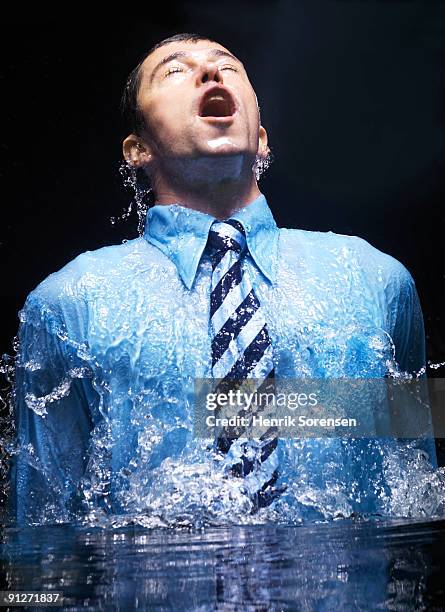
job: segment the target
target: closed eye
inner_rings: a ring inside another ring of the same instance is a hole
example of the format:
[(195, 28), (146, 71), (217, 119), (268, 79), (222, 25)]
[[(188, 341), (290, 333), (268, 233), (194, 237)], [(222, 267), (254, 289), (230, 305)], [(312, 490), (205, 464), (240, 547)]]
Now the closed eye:
[(238, 70), (234, 65), (228, 64), (226, 64), (219, 67), (219, 70), (224, 70), (228, 69), (237, 72)]
[(183, 68), (182, 68), (178, 66), (170, 68), (165, 72), (164, 76), (166, 77), (174, 73), (183, 71)]
[[(168, 77), (172, 74), (181, 72), (185, 71), (183, 70), (185, 69), (179, 66), (175, 66), (170, 68), (164, 73), (164, 77)], [(234, 65), (228, 64), (226, 64), (219, 67), (219, 70), (231, 70), (235, 72), (238, 72), (238, 70)]]

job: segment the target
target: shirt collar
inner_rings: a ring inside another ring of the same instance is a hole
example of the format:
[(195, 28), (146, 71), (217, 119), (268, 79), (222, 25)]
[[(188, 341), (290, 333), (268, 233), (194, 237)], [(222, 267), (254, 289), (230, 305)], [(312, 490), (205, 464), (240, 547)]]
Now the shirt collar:
[[(161, 250), (176, 265), (178, 272), (188, 289), (192, 287), (200, 260), (207, 242), (208, 234), (211, 224), (218, 219), (208, 214), (185, 207), (179, 204), (155, 205), (148, 210), (146, 219), (144, 235), (146, 240)], [(278, 247), (278, 228), (264, 195), (260, 196), (248, 205), (232, 214), (230, 218), (239, 220), (245, 229), (248, 249), (257, 266), (270, 282), (274, 283), (276, 279), (276, 271)]]

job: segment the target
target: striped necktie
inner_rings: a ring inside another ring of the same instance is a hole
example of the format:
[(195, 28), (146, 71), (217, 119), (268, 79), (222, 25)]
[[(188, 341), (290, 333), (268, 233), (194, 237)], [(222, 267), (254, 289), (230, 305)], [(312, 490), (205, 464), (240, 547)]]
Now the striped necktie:
[[(274, 376), (272, 347), (266, 322), (259, 302), (252, 287), (248, 272), (242, 267), (247, 251), (246, 235), (242, 224), (233, 218), (223, 222), (214, 222), (210, 228), (208, 241), (212, 266), (210, 317), (212, 344), (212, 376), (221, 380), (218, 386), (218, 392), (226, 392), (237, 387), (247, 378), (258, 379), (257, 393), (274, 393)], [(274, 486), (278, 478), (277, 440), (275, 428), (271, 428), (258, 439), (240, 439), (245, 429), (228, 427), (223, 429), (216, 441), (216, 450), (222, 455), (228, 457), (232, 475), (243, 479), (253, 504), (253, 510), (269, 505), (281, 490)]]

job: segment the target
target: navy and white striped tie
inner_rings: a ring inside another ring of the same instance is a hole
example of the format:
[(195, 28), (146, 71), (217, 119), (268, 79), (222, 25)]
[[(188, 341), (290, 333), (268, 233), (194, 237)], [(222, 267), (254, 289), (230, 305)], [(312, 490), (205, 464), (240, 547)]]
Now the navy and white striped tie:
[[(220, 379), (219, 392), (239, 387), (243, 379), (251, 378), (259, 379), (258, 393), (270, 393), (274, 391), (273, 353), (267, 325), (259, 302), (252, 287), (248, 271), (243, 269), (243, 261), (247, 252), (246, 236), (242, 224), (233, 218), (223, 222), (214, 222), (210, 228), (208, 240), (213, 271), (212, 275), (210, 317), (212, 341), (212, 373), (214, 378)], [(278, 478), (277, 441), (275, 428), (271, 428), (258, 439), (241, 440), (244, 428), (223, 428), (216, 442), (217, 451), (228, 458), (232, 475), (243, 478), (255, 509), (269, 505), (280, 491), (274, 486)]]

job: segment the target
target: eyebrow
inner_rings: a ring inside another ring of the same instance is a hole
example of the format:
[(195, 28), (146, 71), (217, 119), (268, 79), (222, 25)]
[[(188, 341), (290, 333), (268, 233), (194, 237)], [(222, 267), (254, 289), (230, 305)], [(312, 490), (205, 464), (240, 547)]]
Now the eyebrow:
[[(152, 82), (156, 73), (161, 67), (170, 62), (177, 59), (183, 59), (188, 57), (191, 55), (187, 52), (181, 51), (177, 51), (163, 58), (155, 67), (152, 72), (149, 83), (151, 85)], [(211, 57), (227, 57), (233, 60), (242, 65), (242, 63), (240, 60), (230, 53), (221, 49), (213, 49), (207, 54)]]

